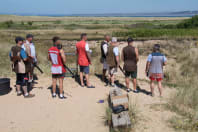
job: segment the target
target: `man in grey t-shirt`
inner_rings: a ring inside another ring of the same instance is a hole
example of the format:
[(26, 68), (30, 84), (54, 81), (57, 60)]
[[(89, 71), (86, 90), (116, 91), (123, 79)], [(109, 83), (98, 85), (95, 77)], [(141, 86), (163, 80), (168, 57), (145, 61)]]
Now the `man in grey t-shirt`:
[(154, 81), (157, 81), (158, 83), (158, 87), (160, 94), (161, 97), (162, 95), (162, 86), (161, 82), (163, 79), (163, 66), (167, 64), (167, 60), (165, 56), (164, 55), (160, 53), (160, 46), (159, 44), (155, 44), (153, 48), (153, 53), (149, 54), (147, 61), (146, 68), (145, 73), (146, 71), (147, 76), (149, 77), (151, 81), (150, 85), (152, 96), (154, 96)]

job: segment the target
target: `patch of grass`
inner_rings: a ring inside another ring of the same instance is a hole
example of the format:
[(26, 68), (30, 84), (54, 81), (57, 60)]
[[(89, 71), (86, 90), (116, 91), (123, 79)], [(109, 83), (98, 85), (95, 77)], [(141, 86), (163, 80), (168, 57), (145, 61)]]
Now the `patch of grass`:
[[(174, 85), (177, 89), (177, 91), (170, 100), (170, 101), (167, 106), (168, 109), (177, 113), (177, 116), (173, 117), (170, 121), (171, 124), (175, 129), (180, 131), (180, 130), (192, 132), (197, 131), (198, 129), (197, 122), (198, 124), (198, 88), (197, 81), (198, 77), (197, 75), (198, 73), (197, 68), (198, 64), (196, 60), (198, 59), (198, 48), (196, 44), (194, 43), (187, 44), (183, 46), (181, 41), (181, 47), (179, 46), (175, 46), (178, 48), (174, 48), (174, 54), (176, 55), (176, 59), (175, 63), (180, 65), (177, 67), (173, 65), (172, 69), (168, 69), (170, 70), (166, 71), (174, 74), (170, 74), (165, 83), (171, 83), (173, 79), (175, 85)], [(186, 50), (181, 55), (181, 53), (184, 49), (188, 49)]]

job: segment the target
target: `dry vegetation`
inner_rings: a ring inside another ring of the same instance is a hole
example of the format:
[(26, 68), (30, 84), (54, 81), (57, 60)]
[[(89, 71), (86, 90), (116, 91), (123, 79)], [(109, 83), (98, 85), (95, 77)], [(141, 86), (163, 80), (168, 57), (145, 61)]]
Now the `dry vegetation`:
[[(167, 109), (177, 113), (177, 116), (173, 117), (170, 121), (171, 126), (175, 128), (175, 130), (182, 131), (193, 132), (198, 131), (198, 96), (198, 87), (197, 83), (198, 77), (198, 73), (197, 69), (198, 65), (197, 61), (198, 57), (198, 42), (195, 40), (175, 40), (159, 41), (159, 40), (155, 43), (160, 43), (162, 46), (162, 51), (167, 57), (168, 55), (168, 64), (165, 70), (165, 80), (164, 84), (177, 89), (177, 92), (173, 94), (169, 102), (166, 106)], [(144, 50), (146, 49), (150, 49), (152, 46), (148, 44), (148, 42), (145, 44), (139, 46), (141, 47), (145, 47), (140, 50), (140, 53), (144, 55), (149, 54)]]

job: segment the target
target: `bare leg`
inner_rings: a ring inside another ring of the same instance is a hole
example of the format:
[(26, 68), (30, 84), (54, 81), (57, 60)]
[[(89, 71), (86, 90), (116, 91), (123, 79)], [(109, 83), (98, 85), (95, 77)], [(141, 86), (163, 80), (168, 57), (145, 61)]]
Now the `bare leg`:
[(56, 78), (52, 78), (52, 93), (55, 94), (56, 94), (56, 90), (57, 80)]
[(125, 81), (127, 89), (129, 89), (129, 84), (130, 82), (129, 78), (125, 78)]
[(162, 85), (160, 80), (158, 83), (158, 87), (160, 95), (161, 97), (162, 95)]
[(110, 85), (111, 81), (111, 75), (109, 73), (108, 78), (108, 82)]
[(80, 72), (80, 77), (81, 85), (84, 86), (83, 76), (83, 72)]
[(154, 81), (151, 80), (150, 86), (151, 90), (152, 96), (154, 96)]
[(105, 81), (106, 75), (106, 69), (103, 69), (102, 81)]
[(17, 93), (21, 93), (20, 85), (16, 85)]
[(114, 75), (112, 73), (111, 78), (111, 84), (114, 85)]
[(87, 84), (87, 86), (90, 86), (89, 75), (90, 74), (86, 74), (85, 76)]
[(23, 86), (22, 89), (23, 87), (24, 95), (27, 96), (28, 95), (27, 86)]
[(31, 79), (31, 74), (32, 73), (28, 72), (29, 82)]
[(60, 94), (63, 94), (63, 78), (59, 78), (59, 86)]
[(133, 88), (136, 92), (137, 85), (137, 81), (135, 77), (132, 81), (133, 83)]

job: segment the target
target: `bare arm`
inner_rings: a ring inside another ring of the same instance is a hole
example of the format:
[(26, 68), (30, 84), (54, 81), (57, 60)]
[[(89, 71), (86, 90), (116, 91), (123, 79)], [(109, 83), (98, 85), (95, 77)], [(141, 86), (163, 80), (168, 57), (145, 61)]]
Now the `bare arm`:
[(139, 53), (137, 48), (135, 48), (136, 58), (137, 63), (139, 60)]
[(66, 57), (63, 49), (61, 49), (60, 52), (62, 60), (65, 65), (66, 62)]
[(124, 60), (124, 54), (122, 49), (122, 51), (121, 58), (123, 62)]
[(48, 53), (47, 59), (50, 61), (51, 61), (50, 56)]
[(91, 55), (89, 51), (86, 51), (87, 57), (90, 63), (91, 63)]
[(150, 62), (147, 61), (146, 66), (145, 72), (148, 72), (150, 67)]
[(116, 56), (117, 67), (119, 67), (120, 63), (119, 65), (119, 56)]

